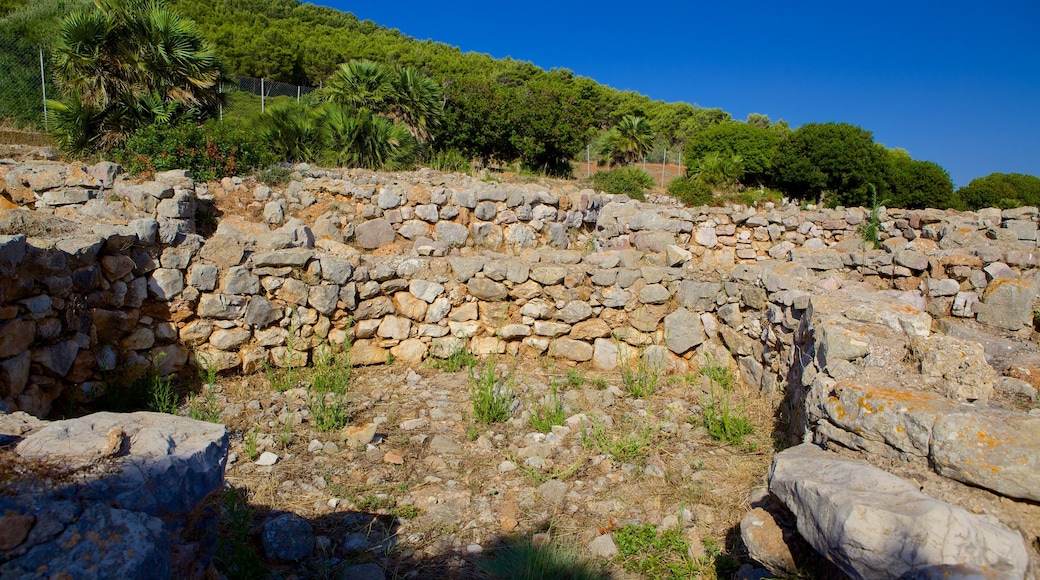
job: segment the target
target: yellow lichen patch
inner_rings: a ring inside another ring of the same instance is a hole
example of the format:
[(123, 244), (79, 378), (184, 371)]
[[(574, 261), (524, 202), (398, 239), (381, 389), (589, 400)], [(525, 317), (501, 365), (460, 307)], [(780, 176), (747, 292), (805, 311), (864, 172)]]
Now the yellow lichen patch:
[(905, 432), (905, 428), (901, 425), (897, 424), (895, 428), (896, 432), (900, 433), (904, 433)]
[(978, 437), (981, 445), (985, 445), (991, 447), (998, 446), (999, 442), (984, 432), (980, 430), (978, 433)]

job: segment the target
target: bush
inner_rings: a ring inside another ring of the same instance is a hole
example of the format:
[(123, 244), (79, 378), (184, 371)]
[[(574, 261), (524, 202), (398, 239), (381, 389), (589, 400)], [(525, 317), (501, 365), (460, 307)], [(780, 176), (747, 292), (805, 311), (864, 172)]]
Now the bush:
[(685, 176), (680, 176), (671, 182), (668, 187), (668, 193), (688, 206), (708, 205), (712, 204), (713, 196), (711, 187), (706, 184)]
[(271, 165), (275, 160), (267, 147), (252, 134), (236, 123), (213, 121), (200, 125), (188, 122), (171, 126), (160, 124), (152, 124), (134, 133), (119, 156), (119, 161), (132, 173), (152, 172), (173, 169), (188, 169), (196, 181), (205, 181), (245, 173)]
[(592, 175), (593, 186), (598, 190), (614, 194), (627, 194), (630, 198), (642, 201), (645, 200), (644, 191), (654, 186), (653, 178), (645, 171), (636, 167), (627, 166), (605, 171), (599, 171)]

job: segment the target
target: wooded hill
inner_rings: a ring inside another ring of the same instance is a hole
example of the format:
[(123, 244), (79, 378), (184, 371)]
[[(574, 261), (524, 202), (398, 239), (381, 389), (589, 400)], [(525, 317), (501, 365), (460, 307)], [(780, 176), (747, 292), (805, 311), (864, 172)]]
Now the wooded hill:
[[(564, 69), (543, 70), (526, 61), (498, 59), (428, 40), (418, 40), (348, 13), (291, 0), (167, 0), (168, 5), (196, 22), (198, 31), (212, 43), (227, 73), (318, 87), (325, 85), (341, 63), (362, 59), (418, 71), (439, 85), (445, 107), (419, 160), (446, 152), (488, 163), (516, 163), (535, 172), (569, 176), (572, 161), (589, 146), (600, 158), (624, 164), (643, 157), (660, 162), (664, 151), (683, 151), (699, 200), (707, 192), (747, 187), (770, 188), (799, 199), (826, 199), (831, 203), (866, 205), (876, 189), (877, 200), (907, 207), (965, 207), (1037, 203), (1031, 175), (992, 180), (1001, 184), (996, 190), (978, 182), (972, 195), (956, 196), (948, 174), (935, 163), (912, 159), (905, 151), (887, 149), (874, 142), (870, 131), (840, 123), (812, 123), (793, 131), (783, 122), (753, 113), (746, 121), (733, 120), (727, 111), (683, 103), (665, 103), (631, 91), (618, 91)], [(0, 33), (14, 34), (24, 43), (47, 42), (46, 31), (56, 29), (59, 16), (91, 3), (87, 0), (0, 0), (0, 14), (11, 13), (0, 22)], [(1009, 184), (1028, 185), (1025, 191)]]

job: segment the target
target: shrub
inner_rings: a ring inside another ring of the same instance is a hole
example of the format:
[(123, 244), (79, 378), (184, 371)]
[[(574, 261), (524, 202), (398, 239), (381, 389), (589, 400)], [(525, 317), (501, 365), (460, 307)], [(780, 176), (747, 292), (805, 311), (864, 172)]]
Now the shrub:
[(171, 126), (160, 124), (149, 125), (134, 133), (118, 156), (121, 163), (132, 173), (152, 172), (173, 169), (188, 169), (196, 181), (206, 181), (248, 172), (260, 168), (270, 166), (274, 161), (269, 148), (241, 126), (228, 122), (210, 121), (202, 125), (186, 122)]
[(707, 205), (711, 204), (713, 199), (711, 187), (697, 180), (684, 176), (680, 176), (672, 181), (668, 187), (668, 193), (688, 206)]
[(636, 167), (627, 166), (605, 171), (599, 171), (592, 175), (593, 186), (599, 190), (615, 194), (625, 194), (632, 198), (640, 201), (645, 200), (644, 191), (654, 186), (653, 178), (645, 171)]
[(472, 170), (471, 164), (462, 153), (455, 149), (450, 149), (443, 151), (438, 151), (433, 153), (427, 165), (433, 169), (444, 172), (470, 174)]

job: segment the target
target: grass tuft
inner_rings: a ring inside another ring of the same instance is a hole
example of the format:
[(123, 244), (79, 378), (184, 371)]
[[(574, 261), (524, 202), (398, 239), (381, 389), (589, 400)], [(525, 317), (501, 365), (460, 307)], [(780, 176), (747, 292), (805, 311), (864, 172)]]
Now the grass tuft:
[(512, 382), (512, 370), (503, 377), (498, 377), (496, 368), (498, 355), (491, 355), (478, 367), (469, 367), (469, 374), (470, 391), (475, 418), (481, 423), (488, 424), (502, 422), (508, 419), (512, 409), (513, 395), (510, 386)]

